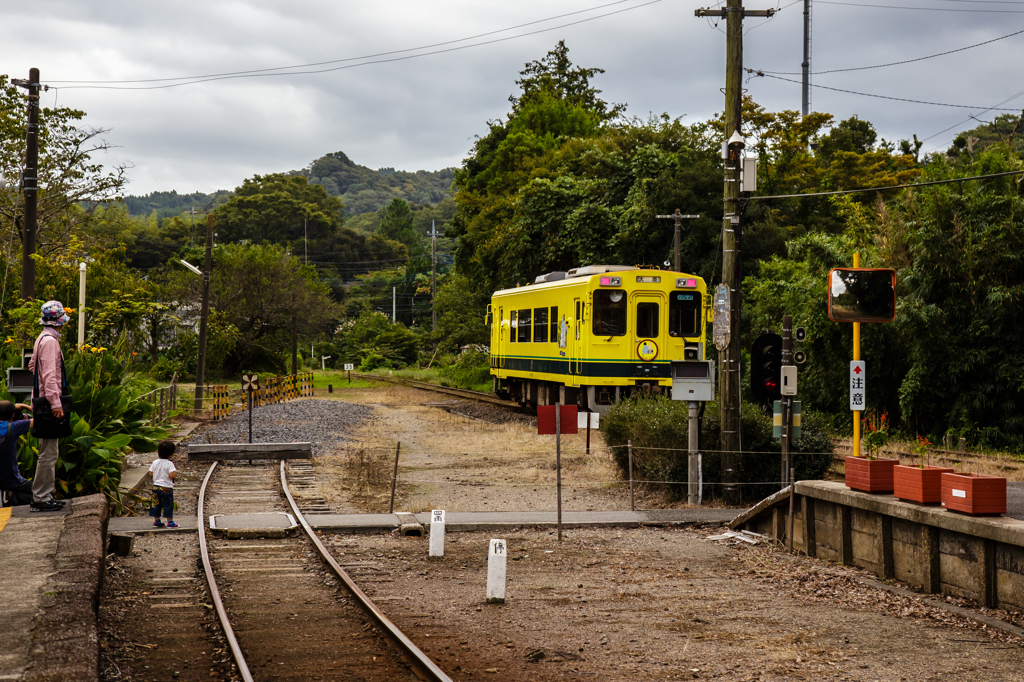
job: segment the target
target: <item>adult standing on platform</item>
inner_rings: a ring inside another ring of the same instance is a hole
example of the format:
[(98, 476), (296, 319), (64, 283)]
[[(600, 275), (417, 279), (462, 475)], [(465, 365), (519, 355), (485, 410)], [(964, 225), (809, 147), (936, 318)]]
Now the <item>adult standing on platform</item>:
[[(60, 398), (64, 388), (63, 384), (64, 370), (62, 353), (60, 347), (60, 333), (69, 319), (60, 301), (49, 301), (42, 305), (41, 323), (44, 328), (35, 341), (33, 355), (28, 369), (38, 374), (39, 382), (37, 389), (39, 395), (33, 394), (33, 398), (45, 397), (49, 402), (54, 418), (63, 418), (63, 410)], [(32, 511), (54, 511), (62, 509), (66, 503), (54, 499), (55, 469), (59, 454), (57, 438), (38, 438), (39, 452), (32, 488), (33, 501), (31, 505)]]

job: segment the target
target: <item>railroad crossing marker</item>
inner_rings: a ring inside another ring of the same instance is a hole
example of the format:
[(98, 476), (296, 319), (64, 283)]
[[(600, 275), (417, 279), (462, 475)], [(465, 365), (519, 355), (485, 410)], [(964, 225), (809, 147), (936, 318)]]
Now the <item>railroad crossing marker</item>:
[(432, 510), (431, 515), (429, 547), (429, 557), (444, 557), (445, 510)]
[(248, 398), (248, 442), (252, 444), (252, 424), (253, 396), (255, 392), (259, 390), (259, 378), (256, 373), (243, 374), (242, 381), (242, 390), (247, 392)]
[(491, 539), (489, 544), (487, 585), (486, 598), (486, 603), (505, 603), (506, 580), (507, 574), (507, 542), (503, 539)]

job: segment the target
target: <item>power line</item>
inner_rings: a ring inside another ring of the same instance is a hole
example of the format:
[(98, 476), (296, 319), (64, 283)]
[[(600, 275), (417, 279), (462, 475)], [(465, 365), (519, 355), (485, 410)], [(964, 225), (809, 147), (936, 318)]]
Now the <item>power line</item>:
[[(812, 87), (824, 89), (843, 93), (882, 99), (935, 106), (958, 108), (995, 110), (998, 111), (1016, 111), (1016, 109), (953, 104), (933, 102), (888, 96), (860, 92), (836, 88), (810, 83)], [(786, 78), (761, 71), (747, 68), (746, 71), (754, 76), (772, 78), (802, 85), (801, 81)]]
[[(817, 72), (813, 72), (812, 75), (820, 75), (832, 73), (866, 70), (881, 68), (898, 65), (906, 64), (964, 51), (1015, 36), (1024, 33), (1024, 29), (1010, 34), (968, 46), (923, 57), (878, 65), (829, 70)], [(779, 72), (775, 71), (757, 70), (761, 73), (767, 74), (790, 75), (802, 75), (802, 72)]]
[[(395, 62), (451, 52), (498, 43), (561, 29), (637, 9), (661, 2), (663, 0), (650, 0), (642, 4), (560, 25), (497, 39), (398, 57), (382, 59), (372, 59), (377, 56), (427, 49), (431, 46), (381, 53), (364, 57), (357, 57), (292, 67), (284, 67), (201, 76), (133, 81), (47, 81), (48, 84), (57, 83), (131, 83), (162, 82), (168, 80), (185, 81), (160, 85), (133, 87), (127, 87), (116, 85), (73, 85), (61, 86), (61, 89), (92, 89), (143, 90), (164, 89), (207, 82), (232, 79), (321, 74), (375, 64)], [(284, 69), (298, 68), (358, 60), (371, 59), (360, 63), (321, 69), (297, 71), (285, 71)], [(436, 45), (443, 45), (474, 39), (465, 38)], [(479, 35), (488, 35), (514, 29), (514, 27)], [(552, 20), (550, 18), (522, 26)]]
[(121, 80), (85, 80), (49, 81), (53, 83), (98, 84), (119, 84), (161, 82), (251, 74), (290, 69), (303, 68), (366, 59), (443, 46), (496, 34), (569, 16), (588, 12), (632, 1), (633, 0), (618, 0), (607, 4), (567, 13), (463, 38), (412, 48), (382, 52), (369, 55), (297, 65), (193, 76), (155, 79)]
[(889, 186), (848, 190), (843, 190), (798, 194), (759, 196), (750, 196), (747, 200), (756, 200), (790, 198), (797, 198), (838, 195), (884, 191), (898, 189), (911, 188), (954, 183), (1024, 174), (1024, 170), (1017, 170), (992, 174), (945, 180)]
[(916, 7), (885, 5), (845, 2), (833, 0), (815, 0), (816, 4), (840, 5), (862, 7), (889, 9), (896, 9), (920, 11), (958, 12), (985, 13), (1003, 13), (1024, 14), (1024, 10), (1000, 10), (978, 9), (961, 9), (930, 7)]

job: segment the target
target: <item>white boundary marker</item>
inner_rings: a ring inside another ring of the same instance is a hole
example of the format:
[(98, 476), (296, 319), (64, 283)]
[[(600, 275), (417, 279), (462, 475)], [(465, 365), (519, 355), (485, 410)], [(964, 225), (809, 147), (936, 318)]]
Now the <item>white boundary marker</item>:
[(432, 510), (429, 534), (429, 557), (444, 557), (445, 524), (445, 510)]
[(507, 542), (503, 539), (491, 539), (489, 545), (486, 602), (501, 604), (505, 603), (506, 580), (507, 574), (506, 568), (507, 550)]

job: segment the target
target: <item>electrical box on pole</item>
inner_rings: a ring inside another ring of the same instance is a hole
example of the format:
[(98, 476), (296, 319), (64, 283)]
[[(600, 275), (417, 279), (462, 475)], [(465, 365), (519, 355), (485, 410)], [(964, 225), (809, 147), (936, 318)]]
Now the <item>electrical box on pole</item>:
[(780, 392), (782, 396), (793, 396), (797, 395), (797, 366), (783, 366), (781, 369), (781, 379)]
[(742, 159), (741, 188), (741, 192), (755, 192), (757, 185), (757, 157), (746, 157)]

